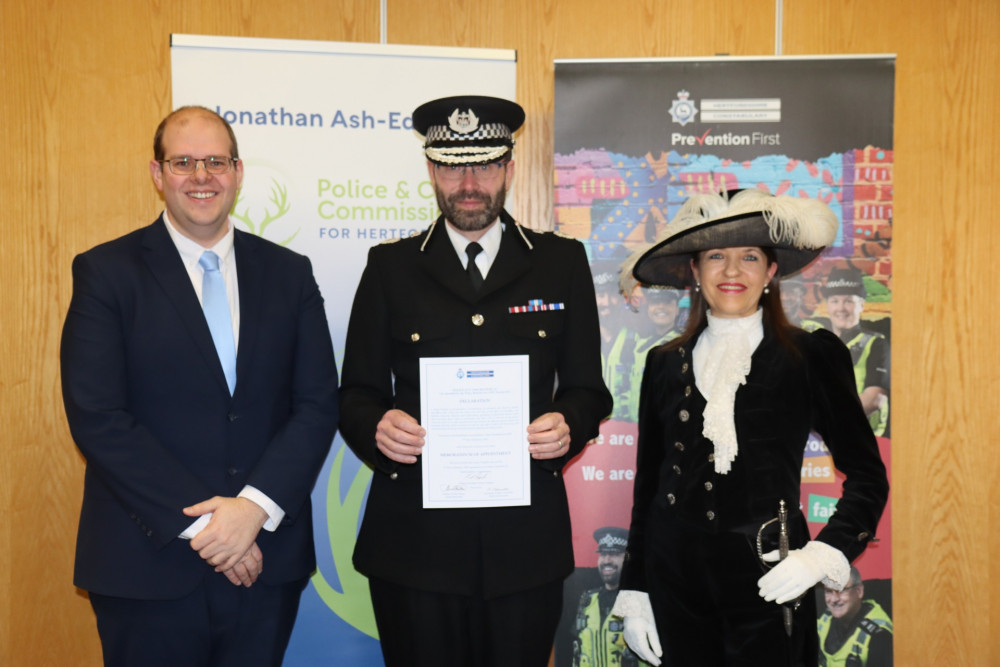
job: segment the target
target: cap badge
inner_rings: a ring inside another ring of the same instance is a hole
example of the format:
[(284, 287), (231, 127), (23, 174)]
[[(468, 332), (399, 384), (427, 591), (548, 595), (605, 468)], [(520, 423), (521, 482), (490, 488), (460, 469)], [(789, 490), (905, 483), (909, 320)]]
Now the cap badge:
[(479, 118), (475, 115), (471, 109), (463, 112), (456, 108), (448, 118), (449, 128), (454, 132), (458, 134), (466, 134), (474, 132), (479, 128)]

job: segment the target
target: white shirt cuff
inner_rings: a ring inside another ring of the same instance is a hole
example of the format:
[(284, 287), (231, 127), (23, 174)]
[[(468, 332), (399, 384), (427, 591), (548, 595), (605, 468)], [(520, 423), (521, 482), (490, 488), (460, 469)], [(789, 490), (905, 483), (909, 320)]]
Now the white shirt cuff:
[(188, 540), (192, 539), (208, 524), (212, 517), (212, 513), (208, 513), (200, 516), (187, 528), (180, 534), (180, 538)]
[(286, 514), (276, 503), (265, 494), (254, 487), (246, 485), (237, 496), (250, 500), (262, 508), (267, 513), (268, 518), (263, 527), (266, 531), (274, 532), (280, 524)]

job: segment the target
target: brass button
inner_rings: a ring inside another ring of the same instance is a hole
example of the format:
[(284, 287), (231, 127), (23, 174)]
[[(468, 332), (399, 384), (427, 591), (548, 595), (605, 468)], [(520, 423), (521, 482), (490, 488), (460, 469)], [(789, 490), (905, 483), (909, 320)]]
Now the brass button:
[(483, 315), (477, 313), (473, 315), (471, 319), (472, 323), (476, 326), (480, 326), (484, 323), (485, 319)]
[(688, 411), (686, 410), (681, 410), (679, 413), (679, 417), (680, 421), (685, 422), (689, 420), (690, 416)]
[(420, 339), (420, 334), (415, 332), (411, 334), (411, 341), (414, 342), (418, 342)]
[(692, 389), (690, 385), (689, 385), (685, 387), (684, 392), (685, 397), (689, 397), (692, 393)]
[(392, 472), (389, 476), (391, 480), (396, 480), (398, 477), (398, 473), (396, 472)]
[(679, 475), (680, 475), (682, 471), (679, 465), (675, 464), (672, 467), (674, 472)]
[(684, 348), (682, 347), (680, 348), (678, 348), (678, 353), (679, 351), (680, 356), (684, 357), (686, 353)]
[(705, 482), (704, 486), (707, 491), (711, 491), (713, 487), (713, 486), (712, 482), (708, 481), (706, 482)]
[(682, 373), (686, 373), (687, 372), (689, 368), (689, 364), (685, 362), (681, 367)]
[(545, 330), (539, 330), (538, 332), (538, 336), (543, 339), (547, 337), (547, 334)]
[(679, 451), (683, 452), (685, 448), (684, 443), (678, 441), (674, 443), (674, 447)]
[(676, 500), (676, 498), (674, 494), (670, 493), (666, 497), (669, 504), (671, 505), (675, 504)]
[(857, 536), (857, 540), (860, 542), (866, 541), (870, 536), (870, 532), (864, 531), (866, 532), (862, 532)]
[(715, 516), (714, 512), (710, 510), (706, 512), (706, 516), (709, 521), (710, 521), (714, 520)]
[(558, 477), (559, 475), (559, 471), (553, 471), (552, 473), (553, 477)]
[(714, 462), (714, 453), (710, 453), (708, 457), (708, 461), (710, 462)]

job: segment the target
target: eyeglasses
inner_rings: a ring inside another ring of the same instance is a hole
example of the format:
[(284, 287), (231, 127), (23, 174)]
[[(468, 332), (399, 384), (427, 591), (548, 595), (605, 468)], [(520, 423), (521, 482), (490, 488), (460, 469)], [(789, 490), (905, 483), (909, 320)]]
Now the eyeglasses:
[(828, 587), (824, 587), (824, 594), (831, 596), (837, 596), (845, 594), (854, 589), (859, 585), (856, 584), (854, 585), (847, 586), (840, 591)]
[(197, 165), (201, 163), (206, 172), (214, 175), (218, 175), (227, 173), (234, 168), (239, 159), (234, 157), (216, 156), (209, 156), (202, 159), (197, 159), (189, 157), (178, 157), (158, 161), (167, 165), (172, 173), (176, 175), (191, 175), (195, 173), (197, 169)]
[(500, 161), (483, 164), (463, 165), (449, 165), (435, 164), (435, 172), (442, 181), (451, 182), (457, 182), (463, 180), (467, 172), (472, 174), (475, 181), (479, 183), (491, 182), (499, 176), (509, 161)]

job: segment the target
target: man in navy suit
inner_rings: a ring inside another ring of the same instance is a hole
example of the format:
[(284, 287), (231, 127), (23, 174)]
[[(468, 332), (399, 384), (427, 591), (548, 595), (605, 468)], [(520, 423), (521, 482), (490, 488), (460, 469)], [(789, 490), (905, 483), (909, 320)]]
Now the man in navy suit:
[(157, 129), (150, 172), (167, 210), (152, 224), (81, 254), (73, 262), (73, 294), (63, 333), (61, 355), (64, 402), (72, 435), (87, 462), (73, 582), (90, 593), (107, 665), (278, 665), (282, 660), (305, 584), (315, 565), (309, 495), (338, 425), (337, 375), (324, 307), (308, 258), (236, 229), (228, 217), (244, 174), (232, 128), (212, 110), (187, 106), (168, 115)]

